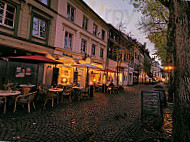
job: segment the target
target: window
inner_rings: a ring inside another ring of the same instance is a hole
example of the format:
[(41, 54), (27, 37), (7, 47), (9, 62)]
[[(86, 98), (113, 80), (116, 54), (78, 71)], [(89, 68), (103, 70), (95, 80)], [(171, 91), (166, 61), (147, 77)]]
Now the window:
[(124, 53), (124, 61), (127, 61), (126, 57), (127, 59), (126, 54), (127, 53)]
[(93, 34), (96, 35), (97, 33), (97, 25), (95, 24), (93, 24)]
[(48, 0), (37, 0), (39, 1), (46, 5), (48, 5)]
[(118, 58), (119, 61), (122, 61), (122, 53), (119, 53)]
[(72, 21), (74, 21), (74, 15), (75, 9), (73, 7), (68, 4), (67, 7), (67, 19), (68, 19)]
[(86, 40), (82, 39), (81, 44), (81, 53), (85, 53), (86, 45)]
[(33, 36), (40, 37), (40, 38), (44, 38), (45, 40), (46, 33), (46, 29), (47, 23), (44, 21), (38, 18), (34, 17), (33, 20), (33, 33), (32, 31)]
[(100, 48), (100, 57), (103, 58), (103, 48)]
[(87, 30), (88, 24), (88, 20), (86, 16), (83, 16), (83, 23), (82, 27)]
[(3, 25), (10, 27), (14, 27), (14, 23), (15, 9), (14, 7), (9, 5), (6, 3), (0, 1), (0, 24)]
[(106, 31), (102, 30), (102, 40), (106, 39), (105, 38), (105, 32)]
[(71, 48), (72, 46), (72, 34), (68, 33), (69, 32), (65, 32), (65, 39), (64, 46), (67, 47)]
[(95, 55), (95, 46), (96, 45), (92, 44), (91, 54), (94, 55)]

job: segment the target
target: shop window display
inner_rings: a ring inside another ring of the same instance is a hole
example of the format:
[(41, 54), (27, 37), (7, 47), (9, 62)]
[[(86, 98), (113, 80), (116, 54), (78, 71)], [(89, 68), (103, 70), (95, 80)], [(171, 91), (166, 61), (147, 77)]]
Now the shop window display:
[(64, 66), (59, 66), (59, 68), (60, 72), (59, 70), (58, 84), (67, 85), (71, 84), (72, 82), (73, 77), (73, 73), (72, 68), (62, 67)]

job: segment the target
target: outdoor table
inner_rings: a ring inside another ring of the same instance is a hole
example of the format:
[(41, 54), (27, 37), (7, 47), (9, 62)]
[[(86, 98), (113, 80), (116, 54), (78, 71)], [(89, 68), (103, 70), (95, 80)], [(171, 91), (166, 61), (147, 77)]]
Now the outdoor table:
[(49, 91), (54, 93), (56, 95), (57, 99), (57, 105), (59, 101), (58, 102), (59, 98), (59, 92), (62, 92), (64, 90), (60, 88), (50, 88)]
[(23, 85), (19, 85), (20, 87), (25, 88), (31, 88), (37, 85), (25, 84), (21, 84)]
[(11, 91), (5, 90), (1, 90), (0, 92), (0, 96), (5, 97), (6, 97), (4, 111), (4, 113), (6, 113), (6, 109), (7, 97), (19, 95), (21, 92), (19, 91)]
[(1, 90), (0, 92), (0, 96), (6, 97), (9, 96), (13, 96), (17, 95), (21, 93), (20, 91), (11, 91), (5, 90)]
[[(28, 93), (31, 89), (33, 87), (37, 85), (27, 84), (22, 84), (18, 86), (21, 87), (22, 92), (23, 94)], [(28, 88), (28, 91), (24, 91), (25, 88)]]
[(62, 92), (64, 90), (60, 88), (50, 88), (49, 91), (54, 92)]
[(79, 89), (82, 90), (84, 88), (82, 87), (75, 86), (71, 88), (75, 89)]

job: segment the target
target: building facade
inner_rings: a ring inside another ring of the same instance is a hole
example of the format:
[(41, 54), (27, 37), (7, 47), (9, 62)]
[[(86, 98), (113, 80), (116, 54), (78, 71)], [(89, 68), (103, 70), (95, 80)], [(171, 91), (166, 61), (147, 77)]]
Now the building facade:
[[(3, 57), (11, 56), (34, 55), (40, 55), (49, 57), (53, 56), (54, 52), (55, 33), (56, 25), (57, 4), (58, 0), (54, 0), (51, 4), (49, 0), (0, 0), (1, 9), (0, 18), (0, 56)], [(51, 70), (47, 70), (43, 65), (39, 65), (39, 67), (33, 64), (18, 63), (8, 62), (1, 59), (0, 65), (4, 72), (1, 72), (0, 76), (0, 80), (3, 84), (8, 82), (21, 83), (42, 83), (50, 84), (51, 80)], [(32, 76), (16, 77), (16, 69), (18, 72), (22, 68), (30, 68), (32, 72)], [(44, 70), (46, 70), (47, 76), (44, 76)]]
[(155, 61), (154, 57), (152, 60), (151, 68), (151, 72), (153, 76), (153, 81), (161, 81), (162, 79), (162, 75), (160, 65), (158, 61)]
[[(104, 69), (106, 65), (107, 53), (107, 37), (108, 27), (105, 21), (101, 18), (85, 3), (81, 0), (75, 1), (77, 0), (60, 0), (58, 3), (58, 14), (56, 24), (56, 31), (55, 42), (54, 47), (55, 45), (54, 57), (65, 64), (58, 66), (59, 71), (58, 80), (58, 84), (69, 84), (74, 82), (84, 87), (86, 83), (85, 76), (86, 78), (86, 69), (81, 67), (82, 68), (72, 68), (72, 65), (77, 64), (85, 64), (87, 63)], [(90, 76), (90, 80), (102, 83), (103, 79), (103, 75), (102, 72), (93, 70), (91, 69), (89, 72)], [(74, 76), (75, 73), (78, 77)]]
[[(133, 55), (132, 55), (134, 52), (133, 48), (133, 44), (132, 39), (120, 31), (118, 30), (110, 24), (108, 24), (109, 26), (108, 48), (107, 63), (107, 68), (108, 70), (112, 70), (113, 72), (108, 73), (108, 81), (113, 80), (116, 85), (118, 81), (119, 86), (120, 85), (132, 85), (133, 83)], [(115, 70), (115, 74), (114, 72)]]

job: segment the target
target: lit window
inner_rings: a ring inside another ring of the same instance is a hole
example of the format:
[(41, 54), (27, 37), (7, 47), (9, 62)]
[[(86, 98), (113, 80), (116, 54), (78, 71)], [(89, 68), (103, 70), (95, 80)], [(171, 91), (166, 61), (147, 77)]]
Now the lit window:
[(39, 1), (46, 5), (48, 5), (48, 0), (37, 0)]
[(96, 45), (92, 44), (91, 54), (94, 55), (95, 55), (95, 46)]
[(102, 30), (102, 40), (106, 39), (105, 38), (105, 32), (106, 31)]
[(81, 53), (85, 53), (86, 47), (86, 40), (82, 39), (81, 44)]
[(87, 30), (88, 24), (88, 20), (86, 16), (83, 16), (83, 23), (82, 27)]
[(72, 34), (71, 34), (67, 32), (65, 32), (65, 41), (64, 45), (67, 47), (71, 48), (72, 46)]
[(6, 3), (0, 1), (0, 24), (3, 25), (10, 27), (13, 27), (14, 25), (15, 8), (11, 6)]
[(103, 58), (103, 48), (100, 48), (100, 57)]
[(67, 19), (72, 20), (70, 21), (74, 21), (74, 13), (75, 9), (71, 6), (68, 4), (67, 7)]
[(41, 38), (45, 38), (46, 34), (46, 25), (47, 25), (45, 21), (42, 20), (35, 17), (33, 19), (33, 33), (32, 31), (33, 36), (40, 37)]
[(95, 24), (93, 24), (93, 34), (96, 35), (97, 33), (97, 25)]

